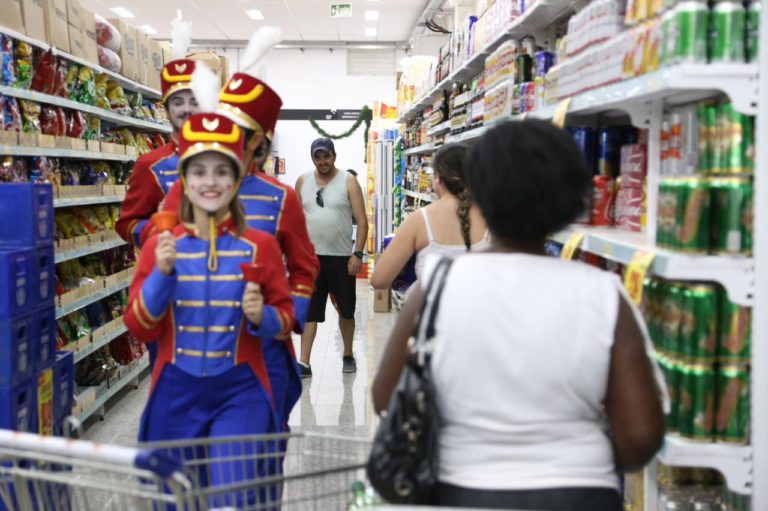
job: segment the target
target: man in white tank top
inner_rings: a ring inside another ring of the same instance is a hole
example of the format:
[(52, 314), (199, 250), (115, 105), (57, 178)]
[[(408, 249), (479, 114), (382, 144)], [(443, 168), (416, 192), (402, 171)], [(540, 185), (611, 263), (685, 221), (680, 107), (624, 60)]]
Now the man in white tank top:
[[(368, 225), (362, 190), (355, 176), (335, 168), (336, 154), (333, 142), (327, 138), (318, 138), (311, 144), (311, 155), (316, 170), (304, 174), (297, 180), (296, 189), (304, 211), (310, 238), (314, 245), (320, 264), (320, 270), (316, 281), (302, 338), (300, 364), (303, 377), (311, 376), (310, 357), (312, 346), (316, 335), (318, 322), (324, 322), (327, 299), (330, 293), (339, 314), (339, 325), (344, 345), (343, 372), (350, 373), (357, 371), (352, 349), (355, 326), (356, 278), (362, 267), (363, 251), (367, 239)], [(353, 244), (353, 218), (357, 225), (357, 236)]]

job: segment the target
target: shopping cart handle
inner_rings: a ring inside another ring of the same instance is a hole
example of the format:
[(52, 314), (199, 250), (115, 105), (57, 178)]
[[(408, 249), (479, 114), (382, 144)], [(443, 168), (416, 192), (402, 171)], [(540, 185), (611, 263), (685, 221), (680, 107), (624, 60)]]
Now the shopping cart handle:
[(159, 450), (155, 449), (146, 449), (138, 452), (134, 461), (136, 467), (142, 469), (150, 471), (164, 478), (168, 478), (173, 474), (181, 471), (183, 465), (180, 460), (170, 456)]

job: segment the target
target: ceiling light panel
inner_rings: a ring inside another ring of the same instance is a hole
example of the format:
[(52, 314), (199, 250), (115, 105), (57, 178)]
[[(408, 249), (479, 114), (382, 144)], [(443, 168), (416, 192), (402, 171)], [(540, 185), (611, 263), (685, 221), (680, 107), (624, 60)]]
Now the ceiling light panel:
[(109, 9), (117, 15), (123, 18), (133, 18), (136, 16), (124, 7), (114, 7)]
[(364, 14), (364, 17), (366, 21), (377, 21), (379, 20), (380, 12), (377, 10), (366, 10)]
[(251, 10), (246, 10), (247, 15), (253, 20), (264, 20), (264, 17), (262, 13), (259, 9), (249, 9)]

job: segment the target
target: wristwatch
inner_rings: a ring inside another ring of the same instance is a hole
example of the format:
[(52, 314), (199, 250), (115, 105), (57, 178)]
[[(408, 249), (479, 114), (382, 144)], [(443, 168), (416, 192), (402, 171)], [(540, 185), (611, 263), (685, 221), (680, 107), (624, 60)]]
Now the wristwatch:
[(360, 251), (357, 251), (352, 254), (362, 261), (364, 256), (364, 252)]

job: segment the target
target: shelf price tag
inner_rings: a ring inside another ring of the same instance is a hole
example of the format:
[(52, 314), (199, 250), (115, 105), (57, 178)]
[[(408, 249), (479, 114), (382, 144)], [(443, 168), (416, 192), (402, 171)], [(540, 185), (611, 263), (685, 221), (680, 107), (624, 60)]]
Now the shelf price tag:
[(564, 260), (572, 260), (576, 249), (580, 246), (585, 234), (584, 232), (573, 232), (565, 243), (561, 252), (560, 258)]
[(649, 269), (655, 258), (656, 254), (652, 252), (637, 251), (634, 255), (627, 268), (624, 281), (624, 285), (630, 297), (634, 303), (638, 305), (641, 303), (643, 294), (643, 284)]
[(553, 116), (552, 123), (559, 128), (563, 128), (565, 125), (566, 116), (572, 102), (572, 98), (567, 98), (559, 103), (555, 111)]

